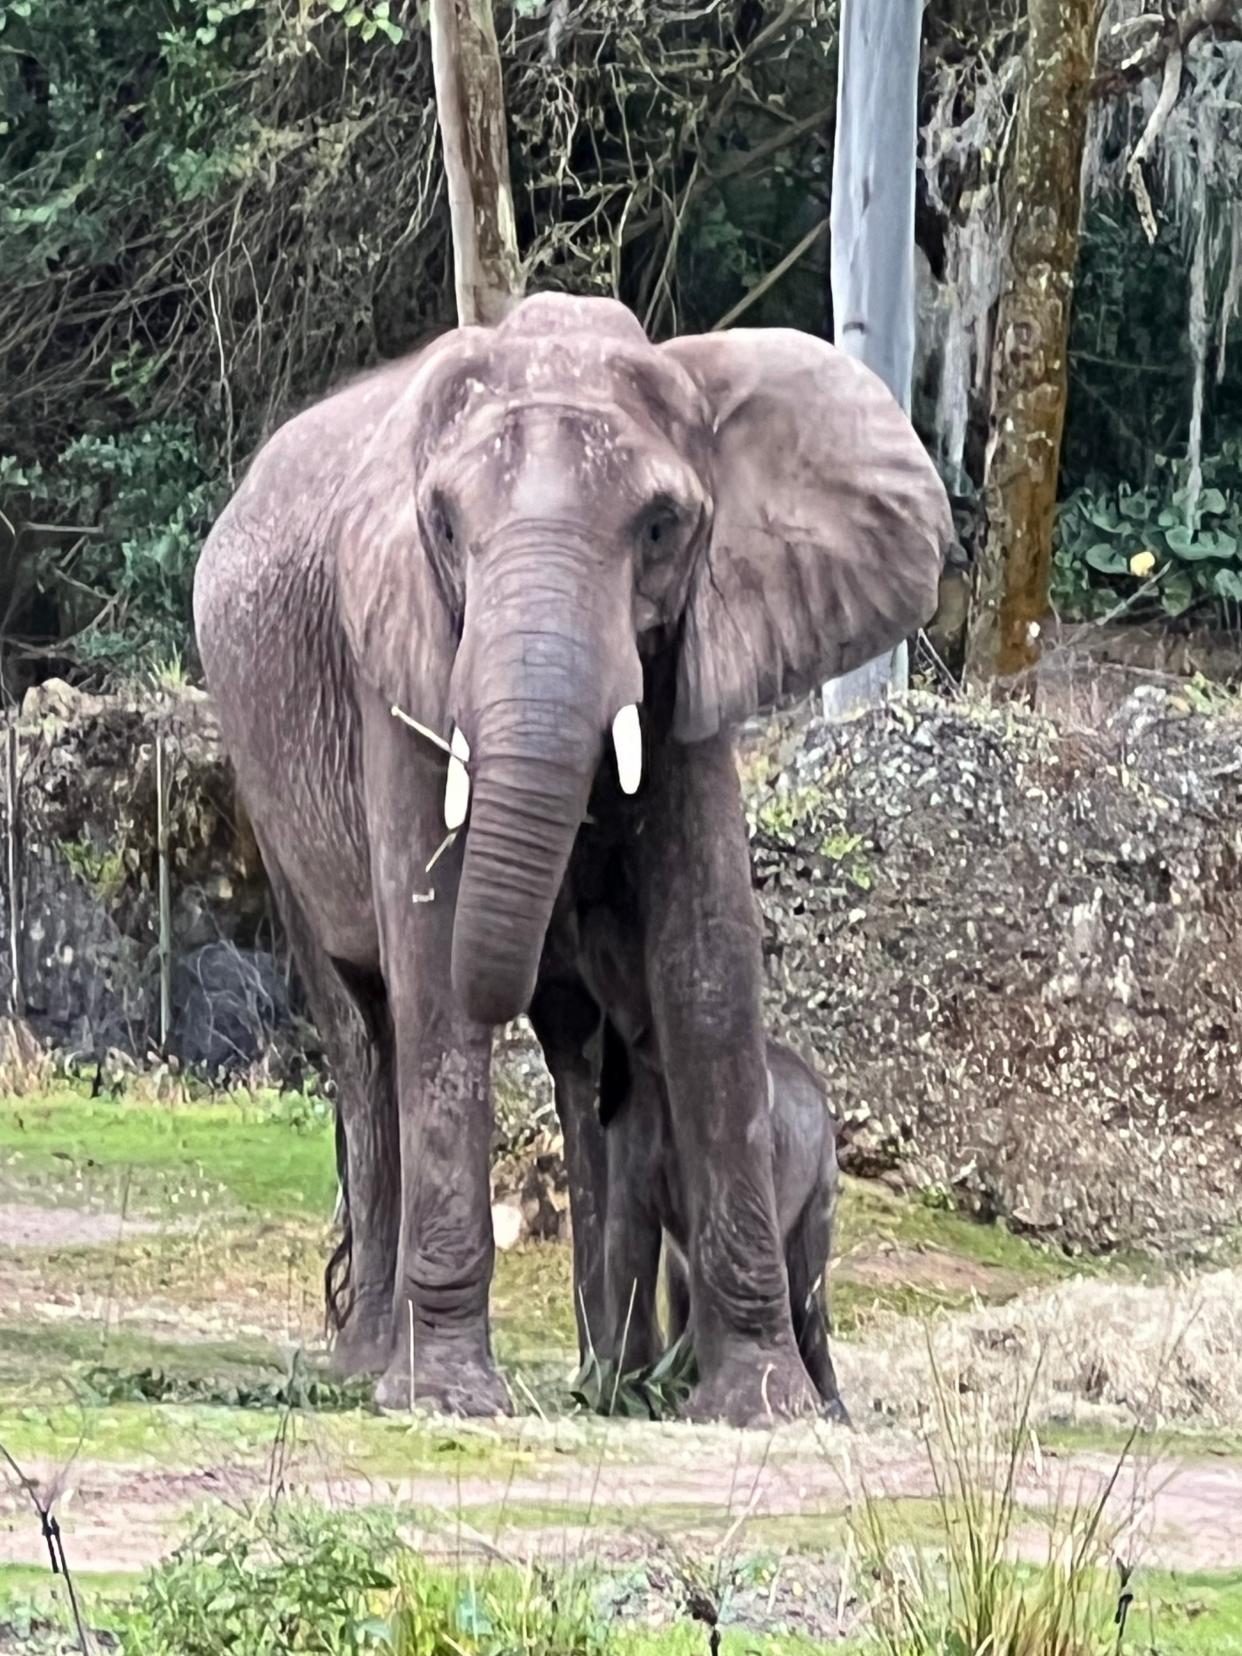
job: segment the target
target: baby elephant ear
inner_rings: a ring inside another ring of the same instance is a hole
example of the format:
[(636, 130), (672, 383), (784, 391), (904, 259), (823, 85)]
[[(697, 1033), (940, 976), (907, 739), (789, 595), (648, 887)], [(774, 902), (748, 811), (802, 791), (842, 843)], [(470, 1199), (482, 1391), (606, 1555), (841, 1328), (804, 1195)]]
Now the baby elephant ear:
[(764, 328), (684, 338), (661, 347), (697, 382), (715, 415), (708, 465), (715, 512), (709, 541), (693, 575), (685, 615), (674, 730), (680, 740), (696, 741), (881, 655), (923, 625), (934, 613), (944, 555), (954, 535), (947, 493), (904, 412), (881, 381), (861, 364), (828, 344), (794, 330)]

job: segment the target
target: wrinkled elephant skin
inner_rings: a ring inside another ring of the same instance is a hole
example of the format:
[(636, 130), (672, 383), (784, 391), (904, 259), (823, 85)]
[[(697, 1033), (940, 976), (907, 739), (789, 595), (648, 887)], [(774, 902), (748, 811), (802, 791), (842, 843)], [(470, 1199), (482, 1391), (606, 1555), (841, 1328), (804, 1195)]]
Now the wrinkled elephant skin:
[[(699, 1411), (744, 1421), (768, 1405), (795, 1412), (813, 1393), (791, 1326), (771, 1169), (759, 954), (731, 729), (748, 715), (884, 652), (930, 617), (951, 525), (945, 494), (906, 418), (875, 377), (825, 344), (788, 330), (740, 331), (651, 345), (630, 313), (612, 301), (530, 297), (497, 329), (458, 329), (343, 389), (284, 425), (261, 451), (207, 540), (195, 581), (195, 623), (209, 687), (337, 1080), (350, 1226), (331, 1278), (345, 1364), (385, 1362), (377, 1396), (474, 1414), (509, 1406), (492, 1359), (487, 1307), (493, 1255), (488, 1194), (491, 1028), (530, 1007), (552, 1066), (580, 1199), (602, 1168), (588, 1027), (600, 1011), (574, 967), (576, 923), (612, 869), (630, 891), (677, 1150), (687, 1184)], [(584, 1202), (576, 1266), (581, 1327), (601, 1315), (600, 1214)]]

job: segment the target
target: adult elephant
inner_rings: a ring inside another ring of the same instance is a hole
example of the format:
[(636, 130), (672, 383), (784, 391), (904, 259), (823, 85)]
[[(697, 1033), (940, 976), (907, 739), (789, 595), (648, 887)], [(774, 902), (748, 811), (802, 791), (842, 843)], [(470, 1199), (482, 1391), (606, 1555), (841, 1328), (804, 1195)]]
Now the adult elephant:
[[(659, 1053), (688, 1184), (698, 1415), (741, 1422), (814, 1399), (793, 1335), (772, 1183), (758, 936), (731, 728), (748, 715), (884, 652), (930, 616), (951, 526), (946, 496), (908, 421), (875, 376), (826, 344), (789, 330), (736, 331), (653, 346), (629, 311), (612, 301), (545, 295), (526, 299), (498, 329), (461, 328), (340, 391), (283, 426), (264, 447), (206, 543), (194, 585), (198, 642), (223, 733), (336, 1070), (349, 1173), (351, 1309), (338, 1344), (346, 1368), (383, 1368), (376, 1396), (392, 1406), (410, 1399), (474, 1414), (507, 1407), (489, 1347), (488, 1294), (493, 1258), (488, 1189), (491, 1028), (529, 1008), (556, 1075), (576, 1197), (577, 1297), (586, 1322), (599, 1308), (598, 1138), (587, 1049), (600, 1009), (575, 965), (577, 917), (595, 902), (620, 908), (640, 940)], [(392, 710), (397, 708), (448, 743), (448, 753)], [(466, 829), (431, 865), (447, 826)]]

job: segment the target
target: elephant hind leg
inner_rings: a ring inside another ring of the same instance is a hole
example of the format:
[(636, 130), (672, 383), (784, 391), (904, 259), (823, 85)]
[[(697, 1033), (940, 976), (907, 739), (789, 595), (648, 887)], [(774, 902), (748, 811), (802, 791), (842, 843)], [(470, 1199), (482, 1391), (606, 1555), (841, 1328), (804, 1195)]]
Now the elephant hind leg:
[(580, 1362), (584, 1362), (603, 1332), (605, 1312), (604, 1285), (604, 1223), (606, 1196), (605, 1146), (597, 1107), (598, 1065), (590, 1050), (600, 1025), (600, 1010), (578, 977), (563, 975), (542, 977), (528, 1014), (554, 1085), (555, 1101), (564, 1143), (572, 1228), (574, 1304)]
[(336, 1155), (340, 1197), (341, 1236), (325, 1271), (325, 1310), (329, 1330), (336, 1334), (335, 1366), (345, 1374), (381, 1371), (388, 1361), (392, 1339), (392, 1303), (400, 1219), (401, 1183), (393, 1033), (383, 982), (378, 972), (333, 959), (323, 948), (287, 880), (269, 860), (269, 878), (325, 1053), (336, 1092)]
[(848, 1417), (840, 1395), (829, 1347), (831, 1326), (827, 1303), (826, 1284), (832, 1237), (832, 1209), (821, 1188), (815, 1189), (789, 1235), (786, 1251), (792, 1321), (802, 1361), (830, 1415), (844, 1422)]

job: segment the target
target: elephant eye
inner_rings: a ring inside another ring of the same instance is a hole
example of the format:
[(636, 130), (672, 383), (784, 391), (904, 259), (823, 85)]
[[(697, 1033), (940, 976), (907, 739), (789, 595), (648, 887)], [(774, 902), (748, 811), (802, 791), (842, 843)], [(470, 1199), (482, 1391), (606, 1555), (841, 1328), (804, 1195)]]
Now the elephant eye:
[(675, 538), (679, 520), (675, 505), (669, 499), (663, 499), (650, 506), (643, 515), (640, 525), (640, 539), (650, 547), (666, 549)]
[(433, 495), (430, 503), (429, 526), (437, 539), (446, 547), (454, 547), (456, 538), (453, 521), (453, 515), (445, 496), (437, 490)]

